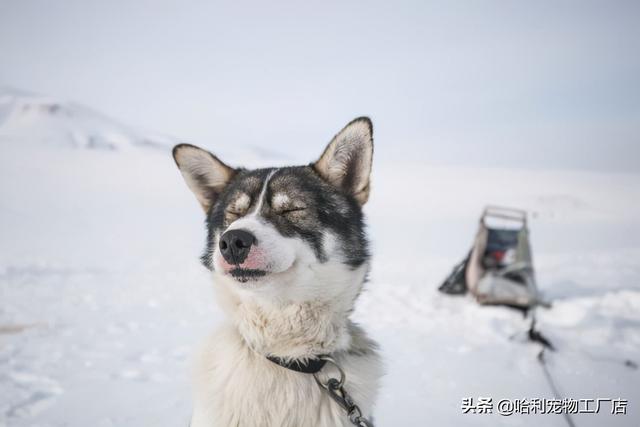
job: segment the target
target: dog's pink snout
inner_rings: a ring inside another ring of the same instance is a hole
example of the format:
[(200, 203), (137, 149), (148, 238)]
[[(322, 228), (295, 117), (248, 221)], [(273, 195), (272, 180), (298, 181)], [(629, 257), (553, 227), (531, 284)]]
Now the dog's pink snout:
[(257, 246), (253, 245), (250, 249), (246, 257), (242, 263), (230, 263), (223, 257), (222, 261), (222, 265), (225, 271), (228, 272), (234, 269), (241, 268), (239, 269), (258, 270), (266, 270), (266, 258), (263, 250)]

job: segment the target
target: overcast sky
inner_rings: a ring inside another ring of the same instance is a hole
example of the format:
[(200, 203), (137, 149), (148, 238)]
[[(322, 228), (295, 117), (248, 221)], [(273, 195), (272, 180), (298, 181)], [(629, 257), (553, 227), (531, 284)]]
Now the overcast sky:
[(640, 1), (503, 1), (265, 2), (60, 1), (0, 0), (0, 85), (47, 94), (83, 103), (138, 127), (170, 134), (213, 149), (237, 144), (253, 145), (285, 152), (296, 158), (314, 157), (333, 134), (354, 116), (369, 115), (374, 119), (377, 156), (382, 159), (404, 159), (435, 164), (640, 171)]

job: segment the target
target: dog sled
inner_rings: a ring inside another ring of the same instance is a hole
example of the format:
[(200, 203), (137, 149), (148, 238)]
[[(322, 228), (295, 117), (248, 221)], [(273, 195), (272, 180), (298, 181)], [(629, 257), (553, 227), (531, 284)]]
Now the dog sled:
[(467, 257), (456, 266), (438, 290), (448, 294), (463, 294), (469, 292), (479, 304), (494, 305), (503, 305), (526, 310), (539, 305), (549, 305), (542, 301), (536, 285), (529, 235), (526, 212), (518, 209), (494, 206), (488, 206), (483, 211), (473, 245)]
[[(541, 346), (537, 356), (542, 372), (552, 394), (558, 400), (566, 399), (560, 393), (557, 380), (547, 360), (559, 350), (540, 330), (536, 325), (536, 312), (538, 307), (550, 308), (551, 304), (543, 299), (537, 287), (530, 243), (526, 212), (522, 210), (488, 205), (483, 211), (472, 247), (466, 258), (457, 265), (438, 289), (445, 294), (471, 294), (478, 303), (485, 305), (501, 305), (516, 309), (524, 314), (524, 318), (529, 320), (527, 330), (511, 335), (508, 339), (537, 344)], [(606, 358), (607, 361), (618, 363), (629, 369), (638, 369), (638, 363), (628, 359)], [(575, 427), (575, 423), (567, 411), (563, 415), (569, 427)], [(573, 349), (585, 356), (599, 361), (589, 353)], [(563, 344), (563, 351), (570, 350), (570, 346)]]

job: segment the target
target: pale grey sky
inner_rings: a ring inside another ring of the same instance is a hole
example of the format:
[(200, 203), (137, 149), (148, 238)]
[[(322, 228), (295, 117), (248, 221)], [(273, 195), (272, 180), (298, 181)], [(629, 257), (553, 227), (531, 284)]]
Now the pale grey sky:
[(332, 134), (353, 117), (369, 114), (375, 122), (377, 159), (405, 159), (436, 164), (640, 171), (640, 1), (472, 1), (264, 2), (62, 1), (0, 0), (0, 84), (78, 101), (139, 127), (159, 131), (211, 148), (242, 144), (272, 148), (302, 159), (316, 155)]

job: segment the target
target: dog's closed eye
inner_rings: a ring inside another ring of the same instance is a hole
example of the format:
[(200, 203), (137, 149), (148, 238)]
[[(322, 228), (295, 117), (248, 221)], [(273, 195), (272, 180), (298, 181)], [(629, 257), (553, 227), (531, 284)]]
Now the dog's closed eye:
[(281, 193), (277, 193), (273, 198), (271, 202), (272, 207), (274, 212), (279, 215), (284, 215), (302, 212), (308, 208), (302, 201), (298, 200), (292, 200), (287, 194)]
[(228, 209), (224, 212), (228, 215), (235, 216), (241, 216), (245, 213), (244, 212), (236, 210)]
[(305, 210), (308, 208), (304, 207), (293, 207), (289, 208), (282, 209), (276, 213), (283, 215), (284, 215), (296, 212), (300, 212)]
[(251, 203), (251, 199), (248, 195), (244, 193), (239, 193), (236, 197), (225, 210), (225, 217), (230, 221), (237, 219), (245, 215)]
[(240, 218), (245, 215), (245, 211), (241, 211), (236, 209), (228, 209), (226, 210), (225, 211), (225, 218), (228, 224)]

